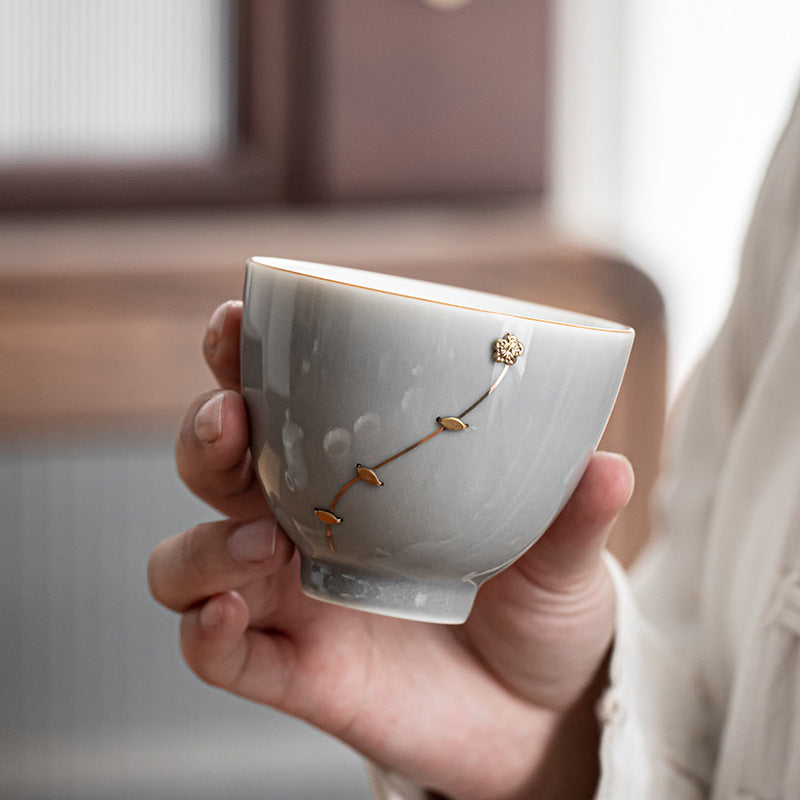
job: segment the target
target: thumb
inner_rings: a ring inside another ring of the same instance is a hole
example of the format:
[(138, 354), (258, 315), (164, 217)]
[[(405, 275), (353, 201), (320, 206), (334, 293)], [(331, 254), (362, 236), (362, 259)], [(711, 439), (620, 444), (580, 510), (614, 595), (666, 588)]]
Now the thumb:
[(622, 455), (606, 452), (598, 452), (593, 456), (572, 496), (544, 535), (518, 562), (519, 567), (535, 584), (548, 584), (551, 588), (564, 587), (581, 580), (594, 572), (608, 538), (613, 521), (628, 502), (633, 492), (634, 476), (630, 462)]

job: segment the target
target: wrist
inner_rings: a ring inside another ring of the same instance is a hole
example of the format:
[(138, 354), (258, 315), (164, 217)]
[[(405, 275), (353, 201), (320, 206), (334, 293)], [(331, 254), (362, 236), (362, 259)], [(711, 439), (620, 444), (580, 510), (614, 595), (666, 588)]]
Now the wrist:
[(600, 743), (601, 729), (596, 710), (597, 704), (609, 683), (610, 647), (589, 685), (574, 705), (566, 710), (555, 725), (549, 745), (533, 781), (515, 800), (589, 800), (595, 795), (600, 773)]
[[(491, 796), (497, 800), (590, 800), (594, 797), (599, 780), (600, 768), (599, 756), (601, 729), (596, 712), (596, 707), (609, 681), (610, 651), (604, 658), (592, 680), (575, 704), (554, 718), (548, 744), (529, 778), (522, 781), (512, 790)], [(441, 794), (429, 789), (424, 795), (425, 800), (463, 800), (459, 794)]]

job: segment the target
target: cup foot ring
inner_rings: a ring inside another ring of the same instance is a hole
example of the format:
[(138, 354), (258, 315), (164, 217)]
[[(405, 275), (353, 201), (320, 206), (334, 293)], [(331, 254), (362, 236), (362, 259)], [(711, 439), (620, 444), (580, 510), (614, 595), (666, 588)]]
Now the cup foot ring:
[(465, 621), (470, 613), (477, 589), (476, 585), (467, 581), (447, 581), (417, 578), (347, 566), (315, 559), (303, 558), (301, 568), (301, 583), (304, 594), (317, 600), (372, 613), (413, 620), (445, 624), (459, 624)]

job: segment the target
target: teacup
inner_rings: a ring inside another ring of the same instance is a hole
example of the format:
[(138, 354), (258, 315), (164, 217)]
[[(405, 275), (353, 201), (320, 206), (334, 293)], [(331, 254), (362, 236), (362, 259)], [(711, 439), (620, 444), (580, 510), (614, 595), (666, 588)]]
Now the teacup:
[(321, 600), (386, 615), (444, 623), (461, 623), (467, 618), (479, 585), (509, 565), (537, 541), (570, 497), (600, 440), (621, 384), (634, 336), (630, 327), (580, 314), (476, 291), (352, 269), (274, 258), (252, 258), (247, 264), (241, 346), (242, 388), (249, 417), (254, 464), (272, 511), (300, 552), (302, 591)]

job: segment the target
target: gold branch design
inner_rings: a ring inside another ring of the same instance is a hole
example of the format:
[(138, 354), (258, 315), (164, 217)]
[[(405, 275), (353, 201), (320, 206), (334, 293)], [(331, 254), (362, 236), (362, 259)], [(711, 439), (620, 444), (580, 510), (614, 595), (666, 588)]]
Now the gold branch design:
[(362, 482), (374, 487), (380, 487), (384, 485), (378, 474), (378, 470), (430, 441), (443, 432), (459, 432), (468, 428), (468, 424), (462, 420), (483, 402), (496, 390), (518, 358), (524, 354), (525, 348), (515, 335), (508, 333), (501, 338), (494, 340), (492, 347), (492, 361), (505, 364), (501, 373), (487, 391), (457, 416), (436, 416), (436, 422), (438, 427), (429, 434), (372, 467), (356, 464), (356, 474), (340, 488), (328, 508), (315, 507), (314, 512), (318, 519), (325, 524), (327, 538), (331, 552), (335, 553), (331, 527), (340, 524), (344, 521), (334, 510), (344, 494), (357, 483)]

